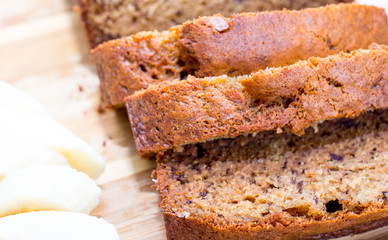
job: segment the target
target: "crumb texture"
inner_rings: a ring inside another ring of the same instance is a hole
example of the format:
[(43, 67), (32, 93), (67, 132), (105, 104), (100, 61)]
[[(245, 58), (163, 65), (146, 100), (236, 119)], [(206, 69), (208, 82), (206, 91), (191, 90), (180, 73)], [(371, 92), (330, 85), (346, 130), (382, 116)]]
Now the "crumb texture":
[(388, 108), (388, 51), (385, 46), (373, 44), (368, 50), (359, 50), (348, 53), (342, 53), (325, 58), (312, 58), (289, 66), (269, 69), (260, 71), (251, 75), (234, 78), (225, 76), (208, 78), (203, 79), (190, 77), (185, 81), (164, 82), (137, 93), (128, 98), (127, 107), (138, 151), (142, 154), (161, 152), (173, 147), (178, 148), (183, 145), (212, 140), (218, 138), (228, 138), (268, 130), (275, 130), (279, 132), (290, 130), (297, 134), (303, 134), (304, 129), (321, 121), (343, 117), (352, 118), (369, 109)]
[[(296, 239), (329, 238), (368, 230), (388, 223), (387, 193), (388, 189), (388, 110), (366, 113), (355, 119), (342, 119), (324, 122), (315, 129), (309, 128), (302, 137), (289, 133), (275, 134), (271, 131), (231, 139), (215, 140), (211, 142), (187, 146), (179, 152), (170, 151), (158, 157), (157, 176), (157, 185), (162, 198), (161, 206), (164, 212), (167, 225), (171, 225), (169, 232), (171, 239), (182, 239), (195, 236), (195, 231), (202, 231), (203, 240), (210, 236), (216, 237), (215, 232), (225, 239), (242, 239), (245, 233), (248, 240), (260, 236), (264, 239), (286, 239), (292, 235)], [(182, 227), (188, 224), (189, 229), (180, 228), (173, 222), (178, 221)]]

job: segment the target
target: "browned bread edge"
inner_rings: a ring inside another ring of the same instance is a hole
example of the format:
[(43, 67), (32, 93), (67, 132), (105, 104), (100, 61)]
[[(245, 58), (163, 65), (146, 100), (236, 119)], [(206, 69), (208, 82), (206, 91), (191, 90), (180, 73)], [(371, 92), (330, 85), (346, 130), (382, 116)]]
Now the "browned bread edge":
[(388, 209), (372, 212), (354, 216), (344, 216), (344, 218), (333, 221), (318, 222), (314, 224), (304, 225), (296, 225), (281, 229), (274, 227), (267, 229), (249, 229), (239, 230), (226, 228), (226, 229), (215, 227), (209, 222), (194, 218), (182, 218), (170, 213), (163, 213), (167, 234), (167, 239), (175, 240), (198, 239), (211, 239), (216, 240), (235, 239), (254, 240), (258, 239), (267, 240), (310, 239), (330, 239), (362, 233), (388, 225)]

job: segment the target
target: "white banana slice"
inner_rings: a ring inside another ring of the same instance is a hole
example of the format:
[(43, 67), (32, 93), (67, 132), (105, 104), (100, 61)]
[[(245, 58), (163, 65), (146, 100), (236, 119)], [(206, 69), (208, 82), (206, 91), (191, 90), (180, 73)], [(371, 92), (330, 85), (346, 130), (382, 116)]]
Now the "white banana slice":
[(8, 172), (24, 168), (31, 166), (48, 165), (57, 165), (70, 166), (65, 157), (56, 151), (35, 143), (18, 141), (18, 140), (10, 138), (0, 138), (0, 181)]
[(4, 178), (0, 182), (0, 217), (26, 212), (45, 210), (51, 210), (70, 211), (88, 213), (98, 205), (101, 190), (97, 185), (94, 180), (90, 179), (87, 175), (74, 169), (64, 166), (34, 166), (7, 173)]
[(23, 112), (38, 114), (47, 116), (51, 116), (50, 115), (46, 108), (38, 102), (30, 97), (21, 90), (12, 86), (6, 82), (0, 81), (0, 111), (6, 109), (10, 109), (17, 110)]
[(119, 237), (114, 226), (102, 219), (78, 213), (51, 211), (42, 211), (38, 212), (24, 213), (6, 217), (0, 219), (0, 239), (3, 240), (83, 240), (89, 239), (98, 240), (119, 240)]
[(21, 139), (25, 142), (30, 142), (44, 146), (54, 150), (66, 157), (70, 165), (74, 168), (85, 173), (95, 180), (103, 171), (105, 166), (105, 162), (97, 152), (84, 141), (76, 136), (64, 126), (52, 118), (47, 116), (27, 113), (13, 110), (6, 109), (1, 111), (0, 124), (0, 136), (3, 138), (8, 138)]

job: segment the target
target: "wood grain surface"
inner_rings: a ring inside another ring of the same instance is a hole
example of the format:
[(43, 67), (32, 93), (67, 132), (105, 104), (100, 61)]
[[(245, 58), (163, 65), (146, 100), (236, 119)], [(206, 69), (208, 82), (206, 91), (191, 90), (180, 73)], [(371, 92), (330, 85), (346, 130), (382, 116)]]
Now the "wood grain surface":
[[(1, 4), (0, 13), (0, 80), (8, 82), (23, 90), (46, 106), (55, 118), (91, 145), (103, 156), (107, 163), (106, 172), (97, 180), (103, 190), (100, 204), (91, 214), (104, 218), (115, 225), (118, 230), (122, 240), (137, 239), (166, 239), (161, 211), (158, 207), (159, 197), (157, 192), (151, 188), (152, 183), (150, 175), (156, 164), (151, 160), (143, 159), (138, 156), (135, 147), (126, 113), (122, 110), (118, 111), (111, 110), (101, 111), (100, 104), (99, 82), (82, 27), (78, 16), (72, 9), (76, 1), (56, 0), (19, 0), (7, 1), (3, 0)], [(358, 236), (343, 239), (388, 239), (388, 228), (383, 228)]]

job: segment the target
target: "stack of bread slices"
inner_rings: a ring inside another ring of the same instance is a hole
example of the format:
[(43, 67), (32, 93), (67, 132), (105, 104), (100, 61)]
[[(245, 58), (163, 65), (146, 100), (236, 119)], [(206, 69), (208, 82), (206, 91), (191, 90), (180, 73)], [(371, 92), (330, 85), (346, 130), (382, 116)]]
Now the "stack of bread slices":
[(139, 153), (143, 156), (156, 156), (155, 186), (160, 192), (168, 239), (325, 239), (359, 233), (388, 225), (388, 46), (388, 21), (384, 9), (359, 4), (335, 4), (316, 8), (235, 14), (228, 18), (218, 15), (196, 19), (162, 32), (143, 32), (124, 38), (102, 43), (93, 50), (101, 83), (104, 106), (117, 107), (126, 106)]

